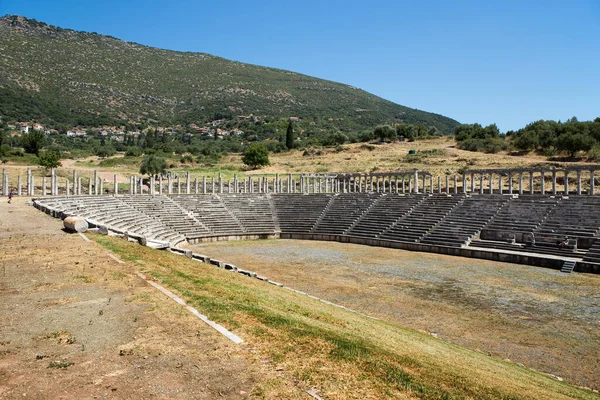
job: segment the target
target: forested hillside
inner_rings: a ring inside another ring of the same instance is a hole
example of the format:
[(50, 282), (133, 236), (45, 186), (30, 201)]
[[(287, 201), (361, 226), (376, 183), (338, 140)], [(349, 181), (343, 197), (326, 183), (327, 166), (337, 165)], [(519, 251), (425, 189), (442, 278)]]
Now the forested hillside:
[(202, 53), (178, 52), (153, 48), (94, 33), (78, 32), (49, 25), (19, 16), (0, 17), (0, 114), (5, 120), (36, 121), (49, 125), (74, 125), (95, 126), (134, 123), (175, 124), (200, 123), (222, 118), (230, 119), (251, 114), (269, 120), (294, 116), (317, 127), (338, 129), (345, 131), (371, 128), (380, 123), (418, 123), (436, 128), (442, 133), (450, 133), (458, 123), (450, 118), (398, 105), (351, 86), (306, 76), (298, 73), (236, 62)]

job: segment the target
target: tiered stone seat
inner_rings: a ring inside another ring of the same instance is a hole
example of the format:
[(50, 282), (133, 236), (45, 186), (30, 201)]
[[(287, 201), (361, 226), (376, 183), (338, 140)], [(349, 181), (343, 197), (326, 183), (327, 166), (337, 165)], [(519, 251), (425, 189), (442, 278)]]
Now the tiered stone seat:
[(464, 195), (449, 196), (445, 195), (432, 195), (426, 197), (412, 210), (404, 216), (400, 218), (391, 226), (380, 235), (381, 239), (396, 241), (417, 242), (421, 240), (425, 234), (444, 218), (458, 204), (464, 200)]
[(483, 234), (487, 231), (516, 232), (529, 233), (537, 228), (556, 205), (559, 200), (546, 196), (523, 196), (511, 200), (490, 222), (483, 230), (482, 236), (488, 236)]
[(390, 227), (396, 221), (405, 215), (417, 205), (421, 201), (426, 197), (419, 195), (408, 195), (408, 196), (393, 194), (386, 194), (375, 201), (373, 205), (345, 234), (352, 236), (368, 238), (378, 238), (380, 234)]
[(318, 220), (311, 232), (313, 233), (339, 235), (344, 234), (354, 223), (381, 195), (380, 193), (345, 193), (334, 196), (322, 217)]
[(474, 196), (466, 198), (463, 203), (460, 204), (436, 226), (424, 236), (421, 242), (436, 245), (440, 245), (456, 247), (460, 247), (464, 245), (485, 226), (500, 209), (508, 203), (509, 199), (505, 196)]
[(309, 233), (330, 202), (333, 195), (329, 194), (274, 194), (270, 196), (273, 201), (280, 228), (282, 233)]
[(589, 238), (596, 236), (600, 230), (600, 199), (590, 196), (574, 196), (562, 199), (550, 212), (546, 218), (535, 231), (537, 235), (544, 234), (582, 238), (586, 237)]
[(143, 213), (131, 207), (127, 204), (118, 199), (108, 196), (79, 196), (75, 197), (59, 197), (46, 201), (46, 199), (39, 199), (35, 201), (41, 204), (59, 204), (60, 210), (66, 213), (78, 215), (102, 225), (106, 225), (110, 229), (119, 232), (126, 232), (148, 238), (154, 240), (177, 242), (184, 240), (183, 236), (174, 231), (157, 219)]
[(276, 229), (270, 202), (267, 194), (237, 194), (223, 195), (219, 195), (225, 205), (229, 210), (237, 219), (242, 225), (245, 233), (274, 233)]
[(172, 195), (171, 198), (185, 209), (191, 211), (193, 216), (205, 226), (208, 228), (212, 235), (228, 235), (239, 234), (244, 231), (242, 226), (239, 221), (224, 204), (220, 197), (212, 195)]
[(600, 263), (600, 239), (596, 239), (593, 244), (588, 250), (584, 257), (583, 256), (583, 261), (586, 262)]
[(165, 225), (189, 239), (193, 239), (210, 235), (209, 231), (204, 224), (194, 218), (184, 209), (169, 198), (169, 197), (162, 195), (155, 196), (123, 196), (119, 198), (130, 206), (146, 214), (154, 217), (159, 220)]

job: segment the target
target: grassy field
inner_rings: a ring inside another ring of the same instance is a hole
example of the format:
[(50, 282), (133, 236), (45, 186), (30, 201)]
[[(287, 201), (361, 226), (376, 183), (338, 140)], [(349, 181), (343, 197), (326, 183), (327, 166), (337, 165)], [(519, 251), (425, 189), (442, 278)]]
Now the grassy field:
[(89, 235), (98, 243), (177, 293), (198, 310), (243, 338), (254, 356), (269, 364), (277, 374), (254, 388), (252, 395), (258, 398), (302, 398), (293, 387), (317, 388), (323, 398), (345, 398), (366, 399), (399, 398), (448, 399), (455, 398), (490, 399), (529, 399), (598, 398), (597, 394), (580, 389), (527, 369), (438, 339), (432, 336), (330, 306), (293, 292), (169, 253), (157, 251), (114, 238), (97, 235)]

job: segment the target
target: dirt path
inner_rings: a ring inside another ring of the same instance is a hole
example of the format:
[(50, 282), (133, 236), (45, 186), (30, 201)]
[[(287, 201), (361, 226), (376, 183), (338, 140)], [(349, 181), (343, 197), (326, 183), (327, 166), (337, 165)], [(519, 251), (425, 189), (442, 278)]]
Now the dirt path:
[(148, 398), (171, 399), (231, 399), (246, 398), (260, 379), (256, 370), (246, 359), (244, 345), (236, 346), (138, 278), (128, 264), (120, 264), (109, 257), (103, 248), (78, 236), (61, 232), (61, 221), (49, 217), (26, 205), (24, 198), (16, 198), (10, 206), (0, 198), (0, 399), (109, 398), (129, 399)]

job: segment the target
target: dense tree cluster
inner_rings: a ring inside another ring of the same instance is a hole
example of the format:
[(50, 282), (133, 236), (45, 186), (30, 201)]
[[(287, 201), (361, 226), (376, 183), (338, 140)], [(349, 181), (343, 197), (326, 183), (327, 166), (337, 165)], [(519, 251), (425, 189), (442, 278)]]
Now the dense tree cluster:
[(479, 124), (461, 124), (454, 129), (454, 135), (460, 149), (472, 151), (477, 151), (489, 153), (496, 153), (503, 150), (507, 150), (509, 146), (503, 135), (501, 135), (496, 125), (492, 124), (485, 127)]
[(600, 145), (600, 117), (590, 122), (580, 122), (576, 118), (572, 118), (563, 123), (550, 120), (540, 120), (527, 125), (526, 127), (513, 134), (513, 143), (516, 149), (526, 151), (536, 150), (548, 155), (553, 155), (559, 152), (566, 152), (573, 158), (579, 151), (589, 151), (595, 146)]

